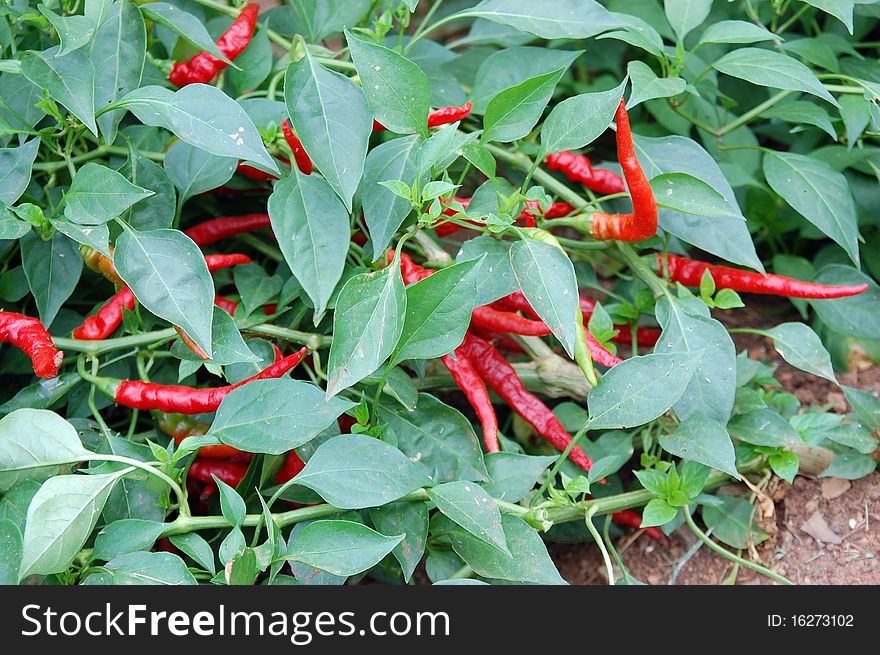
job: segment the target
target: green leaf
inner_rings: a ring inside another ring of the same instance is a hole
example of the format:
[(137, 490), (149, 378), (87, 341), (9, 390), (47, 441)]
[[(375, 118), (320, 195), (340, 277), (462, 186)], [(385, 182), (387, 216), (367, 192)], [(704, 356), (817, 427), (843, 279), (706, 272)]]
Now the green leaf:
[(815, 158), (798, 154), (767, 151), (763, 161), (764, 174), (770, 187), (805, 218), (842, 247), (857, 267), (859, 263), (858, 238), (858, 224), (853, 197), (846, 178), (827, 164)]
[(810, 69), (795, 59), (774, 51), (756, 48), (739, 48), (728, 53), (716, 61), (712, 67), (723, 73), (749, 82), (756, 85), (793, 91), (802, 91), (824, 99), (835, 106), (839, 106), (835, 98), (825, 88)]
[[(150, 190), (154, 194), (137, 203), (123, 214), (122, 219), (133, 228), (144, 231), (171, 227), (174, 219), (177, 203), (175, 187), (162, 167), (140, 154), (136, 154), (134, 158), (127, 161), (119, 171), (136, 186)], [(166, 158), (165, 165), (169, 164)]]
[[(278, 297), (283, 288), (284, 283), (279, 275), (269, 276), (260, 264), (252, 263), (236, 266), (233, 270), (233, 278), (246, 312), (250, 314)], [(273, 231), (277, 239), (277, 230)]]
[(665, 14), (677, 37), (679, 42), (683, 42), (687, 35), (706, 20), (712, 8), (712, 0), (664, 0)]
[(81, 444), (77, 431), (71, 424), (53, 412), (39, 409), (21, 408), (0, 419), (0, 491), (5, 492), (24, 480), (41, 481), (58, 473), (62, 465), (76, 462), (81, 457), (90, 453)]
[(833, 477), (842, 478), (850, 480), (856, 480), (871, 474), (877, 467), (877, 460), (870, 456), (852, 451), (838, 456), (831, 463), (828, 467), (819, 474), (818, 478)]
[(801, 439), (797, 432), (788, 421), (775, 411), (768, 409), (759, 409), (733, 417), (727, 427), (732, 438), (757, 446), (783, 447), (800, 443)]
[(215, 558), (213, 551), (207, 541), (196, 532), (181, 534), (171, 536), (170, 540), (173, 545), (191, 558), (200, 566), (213, 575), (216, 573)]
[(370, 510), (370, 518), (373, 524), (380, 533), (387, 535), (402, 534), (405, 538), (391, 551), (400, 564), (405, 582), (409, 582), (424, 554), (428, 536), (428, 503), (410, 502), (401, 501)]
[(93, 554), (94, 559), (107, 561), (124, 554), (150, 549), (166, 527), (163, 523), (138, 519), (124, 519), (107, 524), (96, 536)]
[(731, 206), (726, 198), (704, 181), (685, 173), (666, 173), (653, 178), (651, 184), (658, 206), (682, 213), (713, 217), (722, 216), (741, 220), (742, 216), (738, 208)]
[(164, 171), (179, 191), (179, 201), (181, 205), (190, 198), (223, 185), (231, 179), (236, 170), (238, 160), (230, 157), (219, 157), (203, 149), (179, 140), (167, 151), (164, 163)]
[(671, 505), (664, 499), (656, 498), (649, 501), (642, 511), (642, 521), (640, 527), (644, 528), (663, 525), (675, 519), (678, 512), (678, 508)]
[(745, 498), (738, 496), (717, 496), (722, 501), (720, 505), (703, 505), (702, 510), (702, 517), (707, 526), (712, 529), (712, 535), (731, 547), (739, 549), (747, 549), (751, 546), (759, 544), (767, 539), (768, 534), (754, 523), (752, 518), (754, 509), (751, 503)]
[[(0, 205), (0, 240), (16, 240), (28, 234), (31, 230), (31, 224), (16, 217), (8, 208)], [(26, 293), (26, 288), (22, 294)], [(5, 300), (10, 299), (4, 297)]]
[(658, 77), (648, 65), (638, 60), (634, 60), (628, 63), (627, 72), (632, 82), (633, 90), (627, 105), (627, 109), (631, 109), (641, 103), (652, 99), (673, 97), (682, 94), (686, 87), (686, 81), (679, 77)]
[(619, 86), (609, 91), (592, 93), (585, 93), (568, 98), (557, 104), (550, 112), (543, 124), (541, 132), (541, 146), (543, 154), (566, 150), (575, 150), (590, 144), (608, 128), (614, 118), (627, 83), (625, 79)]
[[(146, 59), (146, 29), (143, 17), (137, 7), (132, 2), (116, 2), (108, 7), (109, 15), (101, 22), (93, 40), (91, 59), (95, 68), (101, 74), (96, 74), (94, 83), (95, 95), (94, 105), (96, 110), (111, 103), (140, 86)], [(125, 114), (125, 110), (112, 110), (97, 117), (97, 123), (106, 143), (111, 143), (115, 140), (118, 126)]]
[(730, 417), (734, 401), (736, 382), (736, 350), (728, 331), (720, 322), (707, 316), (690, 314), (686, 304), (677, 299), (665, 297), (657, 303), (656, 314), (663, 331), (655, 349), (655, 353), (688, 353), (696, 370), (673, 407), (679, 418), (686, 419), (696, 415), (703, 415), (725, 424)]
[(483, 488), (473, 482), (455, 481), (429, 489), (429, 496), (436, 505), (438, 510), (478, 539), (498, 549), (507, 556), (511, 554), (506, 544), (504, 531), (502, 527), (500, 511), (494, 501)]
[(460, 345), (468, 328), (476, 294), (476, 273), (480, 260), (471, 260), (445, 268), (406, 288), (406, 315), (401, 335), (391, 361), (395, 363), (412, 359), (433, 359), (448, 353)]
[[(317, 42), (333, 34), (340, 33), (346, 25), (351, 26), (360, 24), (372, 5), (371, 0), (301, 0), (295, 7), (298, 19), (302, 21), (303, 27), (310, 37), (312, 42)], [(414, 4), (413, 0), (407, 0), (407, 6)]]
[(518, 285), (538, 315), (546, 324), (564, 347), (569, 356), (573, 357), (577, 332), (579, 297), (573, 264), (566, 254), (554, 246), (531, 239), (520, 239), (513, 244), (510, 250), (510, 260)]
[(30, 181), (32, 170), (41, 142), (39, 136), (17, 147), (0, 148), (0, 203), (7, 205), (12, 205), (22, 196)]
[(385, 536), (360, 523), (340, 520), (321, 520), (309, 524), (295, 536), (290, 545), (286, 558), (301, 562), (337, 575), (346, 576), (356, 575), (375, 566), (399, 544), (403, 541), (405, 535)]
[(214, 40), (197, 16), (183, 10), (178, 6), (164, 2), (154, 2), (140, 5), (140, 10), (146, 18), (168, 29), (177, 34), (198, 50), (207, 52), (227, 63), (231, 63), (229, 59), (220, 51)]
[(813, 281), (820, 284), (833, 285), (855, 285), (868, 284), (868, 289), (863, 293), (850, 297), (826, 300), (814, 300), (808, 301), (818, 316), (832, 331), (849, 337), (869, 339), (880, 339), (880, 288), (872, 278), (848, 266), (834, 264), (823, 267)]
[(350, 211), (352, 206), (352, 198), (359, 185), (363, 173), (369, 138), (372, 131), (372, 115), (363, 90), (344, 75), (326, 69), (307, 54), (303, 59), (288, 66), (284, 83), (285, 99), (291, 124), (314, 164)]
[(11, 519), (0, 519), (0, 585), (18, 585), (19, 578), (18, 574), (22, 555), (22, 536), (19, 528)]
[(489, 178), (494, 178), (496, 174), (496, 162), (494, 157), (484, 146), (475, 143), (465, 145), (462, 149), (463, 155), (475, 168)]
[(360, 194), (366, 225), (369, 232), (374, 261), (385, 256), (385, 252), (394, 235), (412, 210), (411, 204), (407, 197), (401, 197), (382, 184), (386, 183), (403, 184), (408, 194), (413, 183), (417, 178), (421, 180), (416, 163), (416, 156), (422, 141), (418, 136), (413, 135), (408, 137), (393, 139), (377, 146), (367, 154)]
[(551, 73), (560, 69), (567, 69), (583, 51), (558, 50), (549, 48), (524, 46), (501, 49), (494, 52), (485, 59), (477, 72), (470, 98), (473, 105), (472, 111), (476, 114), (484, 114), (488, 105), (493, 98), (506, 89), (517, 86), (532, 78)]
[(418, 65), (389, 48), (357, 38), (345, 29), (345, 36), (366, 97), (373, 115), (386, 129), (401, 134), (418, 134), (428, 137), (427, 119), (431, 102), (431, 90), (428, 78)]
[(561, 68), (547, 74), (531, 78), (520, 84), (501, 92), (490, 101), (487, 107), (484, 120), (484, 130), (481, 141), (485, 143), (490, 141), (509, 142), (525, 137), (537, 123), (549, 101), (557, 84), (565, 69)]
[(63, 56), (88, 44), (92, 38), (97, 26), (93, 18), (83, 15), (60, 16), (44, 5), (40, 4), (37, 8), (53, 27), (58, 35), (61, 45), (59, 55)]
[(489, 236), (482, 236), (471, 239), (463, 244), (456, 258), (460, 262), (483, 258), (476, 274), (477, 284), (477, 291), (475, 306), (488, 304), (520, 289), (511, 264), (510, 253), (512, 242), (499, 240)]
[(509, 550), (509, 555), (477, 538), (450, 521), (452, 546), (456, 553), (481, 577), (536, 584), (566, 584), (547, 552), (545, 545), (533, 528), (520, 518), (504, 514), (501, 519), (505, 540)]
[(547, 39), (565, 38), (570, 39), (586, 39), (607, 30), (623, 26), (620, 19), (594, 0), (557, 0), (553, 3), (535, 2), (531, 0), (485, 0), (473, 8), (460, 12), (460, 16), (483, 18)]
[(680, 423), (672, 433), (660, 435), (659, 440), (661, 447), (668, 452), (683, 459), (699, 462), (728, 474), (737, 479), (740, 477), (736, 469), (734, 448), (731, 439), (723, 425), (710, 418), (698, 415)]
[(194, 585), (198, 583), (189, 571), (181, 558), (171, 553), (163, 552), (135, 552), (120, 556), (103, 565), (102, 570), (87, 576), (82, 584), (91, 585)]
[(701, 35), (699, 44), (722, 43), (752, 43), (764, 41), (772, 41), (783, 38), (750, 21), (738, 20), (725, 20), (709, 25)]
[[(813, 102), (807, 101), (793, 101), (777, 105), (763, 112), (761, 116), (767, 118), (776, 118), (787, 122), (813, 125), (825, 131), (832, 139), (837, 140), (837, 133), (826, 110)], [(841, 106), (841, 113), (844, 107)]]
[(296, 484), (312, 489), (329, 503), (341, 509), (358, 509), (380, 506), (398, 499), (413, 491), (431, 484), (431, 480), (399, 450), (379, 440), (363, 435), (350, 434), (334, 437), (320, 445), (296, 478)]
[(332, 424), (338, 416), (355, 405), (351, 402), (337, 398), (325, 399), (323, 391), (310, 383), (286, 378), (253, 381), (234, 390), (223, 399), (208, 433), (216, 436), (224, 443), (244, 451), (279, 455), (306, 443)]
[[(734, 218), (725, 214), (708, 217), (680, 213), (667, 209), (660, 209), (659, 214), (660, 227), (665, 231), (687, 242), (730, 262), (741, 264), (762, 272), (763, 266), (757, 254), (745, 220), (741, 217)], [(724, 196), (730, 207), (738, 210), (739, 206), (732, 188), (713, 157), (697, 143), (690, 139), (678, 136), (651, 138), (635, 135), (634, 139), (639, 161), (649, 180), (663, 173), (686, 173), (703, 181)]]
[(397, 439), (398, 448), (416, 463), (419, 468), (437, 484), (457, 480), (485, 480), (487, 476), (480, 444), (469, 421), (457, 410), (443, 403), (431, 395), (421, 393), (415, 410), (405, 411), (401, 408), (380, 403), (379, 417)]
[(119, 107), (129, 110), (145, 125), (167, 129), (182, 140), (217, 156), (230, 157), (254, 163), (276, 174), (280, 174), (273, 158), (268, 154), (256, 127), (238, 103), (216, 87), (203, 84), (190, 84), (174, 92), (158, 86), (145, 86), (131, 92), (115, 103)]
[(772, 338), (777, 352), (790, 364), (799, 369), (837, 383), (830, 356), (816, 333), (808, 326), (802, 323), (783, 323), (767, 331)]
[[(235, 319), (223, 310), (215, 306), (213, 310), (211, 355), (207, 363), (223, 366), (247, 362), (252, 364), (261, 360), (255, 355), (245, 342), (235, 323)], [(202, 363), (202, 359), (180, 341), (172, 345), (172, 351), (179, 359)], [(253, 375), (263, 368), (255, 369)]]
[(152, 195), (151, 191), (134, 185), (118, 172), (97, 163), (89, 162), (79, 169), (74, 177), (70, 188), (65, 197), (64, 215), (68, 220), (81, 225), (100, 225), (120, 216), (124, 211), (136, 203)]
[(485, 459), (490, 481), (483, 486), (492, 497), (509, 502), (519, 502), (531, 491), (543, 472), (557, 460), (556, 456), (531, 456), (505, 452), (488, 453)]
[(59, 47), (53, 47), (41, 52), (27, 51), (21, 57), (22, 74), (33, 84), (46, 90), (50, 96), (74, 115), (97, 137), (98, 131), (95, 116), (95, 82), (96, 72), (92, 62), (80, 49), (59, 57)]
[(268, 202), (268, 210), (273, 230), (290, 269), (315, 306), (314, 323), (318, 323), (325, 312), (331, 296), (342, 276), (349, 245), (349, 216), (345, 207), (325, 180), (315, 175), (303, 175), (295, 168), (289, 176), (276, 183)]
[(118, 237), (114, 254), (114, 264), (120, 276), (131, 289), (140, 303), (148, 310), (172, 324), (181, 327), (209, 357), (212, 352), (212, 330), (214, 286), (202, 253), (192, 240), (177, 230), (165, 229), (137, 232), (129, 228)]
[(850, 34), (853, 34), (853, 15), (855, 0), (802, 0), (806, 3), (820, 9), (829, 14), (835, 17), (845, 25)]
[(794, 452), (782, 451), (769, 456), (768, 462), (774, 473), (785, 480), (790, 484), (792, 484), (796, 475), (797, 475), (800, 463), (798, 456)]
[(20, 246), (23, 266), (31, 292), (34, 296), (41, 322), (47, 326), (51, 325), (62, 306), (72, 294), (80, 278), (83, 267), (83, 261), (76, 244), (64, 235), (56, 232), (50, 240), (44, 240), (31, 231), (20, 239)]
[(76, 554), (85, 543), (95, 526), (111, 490), (128, 469), (124, 469), (115, 473), (86, 475), (60, 475), (45, 481), (29, 505), (23, 540), (23, 554), (18, 578), (24, 578), (30, 575), (59, 573), (67, 569)]
[(667, 353), (633, 357), (610, 369), (602, 378), (599, 385), (591, 391), (589, 398), (590, 424), (591, 429), (613, 429), (639, 426), (658, 418), (673, 406), (687, 386), (697, 366), (692, 353)]
[(843, 391), (847, 400), (852, 407), (858, 420), (871, 432), (876, 432), (880, 427), (880, 399), (867, 392), (851, 387), (840, 385)]
[(328, 398), (359, 381), (374, 371), (392, 354), (402, 331), (406, 309), (406, 291), (401, 277), (399, 259), (380, 271), (361, 274), (353, 277), (344, 285), (337, 300), (333, 324), (334, 337), (329, 356), (327, 394)]

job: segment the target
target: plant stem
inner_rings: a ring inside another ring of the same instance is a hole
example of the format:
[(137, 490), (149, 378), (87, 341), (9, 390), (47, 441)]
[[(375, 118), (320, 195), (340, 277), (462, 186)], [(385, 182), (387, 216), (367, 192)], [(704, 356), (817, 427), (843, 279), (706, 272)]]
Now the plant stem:
[(121, 463), (121, 464), (142, 470), (162, 480), (172, 489), (178, 502), (178, 510), (183, 517), (189, 517), (190, 511), (186, 502), (186, 497), (180, 485), (173, 479), (163, 472), (146, 463), (131, 458), (108, 454), (90, 454), (86, 456), (80, 456), (76, 461), (104, 461)]
[(720, 555), (740, 565), (758, 572), (781, 584), (788, 585), (794, 585), (792, 581), (779, 574), (765, 567), (731, 553), (710, 539), (695, 523), (689, 511), (689, 507), (682, 507), (687, 525), (698, 538), (708, 547)]
[(177, 336), (177, 334), (173, 327), (161, 330), (111, 339), (90, 341), (59, 337), (53, 337), (53, 341), (59, 349), (83, 353), (93, 356), (116, 350), (144, 346), (168, 340)]
[(615, 582), (614, 572), (610, 557), (607, 549), (602, 538), (592, 520), (595, 513), (595, 507), (585, 514), (585, 523), (587, 528), (594, 540), (602, 555), (603, 560), (609, 585), (613, 586)]
[(469, 565), (465, 564), (464, 566), (449, 576), (448, 580), (453, 580), (466, 579), (470, 578), (476, 573)]
[[(67, 167), (68, 163), (77, 164), (110, 155), (128, 156), (128, 149), (120, 146), (108, 146), (100, 146), (89, 152), (65, 160), (35, 163), (33, 167), (33, 171), (48, 172), (52, 173)], [(150, 151), (139, 151), (140, 154), (154, 161), (163, 161), (165, 157), (165, 153)]]
[(320, 348), (329, 346), (332, 341), (332, 337), (290, 329), (268, 324), (263, 324), (242, 328), (245, 332), (258, 335), (272, 337), (307, 346), (311, 350), (316, 350)]
[(781, 91), (729, 123), (714, 132), (715, 136), (720, 138), (746, 124), (793, 93), (792, 91)]

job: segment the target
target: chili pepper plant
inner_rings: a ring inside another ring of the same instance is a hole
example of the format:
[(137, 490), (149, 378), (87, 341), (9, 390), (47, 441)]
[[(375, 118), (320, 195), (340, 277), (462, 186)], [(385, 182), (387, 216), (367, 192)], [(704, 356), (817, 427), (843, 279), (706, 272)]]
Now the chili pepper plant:
[[(689, 530), (720, 555), (787, 583), (752, 547), (766, 538), (752, 506), (772, 477), (792, 483), (806, 452), (824, 463), (811, 474), (856, 479), (875, 469), (880, 401), (863, 390), (842, 386), (853, 412), (840, 415), (801, 405), (774, 377), (776, 366), (735, 347), (736, 332), (761, 336), (793, 368), (836, 384), (856, 351), (863, 360), (880, 356), (880, 149), (879, 3), (862, 1), (719, 0), (464, 0), (298, 0), (265, 6), (232, 1), (8, 0), (0, 10), (0, 540), (0, 582), (35, 584), (306, 584), (450, 582), (565, 583), (547, 551), (550, 541), (580, 542), (601, 552), (609, 582), (635, 583), (614, 546), (621, 533), (662, 542), (675, 530)], [(732, 321), (745, 305), (758, 322)], [(745, 493), (716, 495), (733, 483)]]

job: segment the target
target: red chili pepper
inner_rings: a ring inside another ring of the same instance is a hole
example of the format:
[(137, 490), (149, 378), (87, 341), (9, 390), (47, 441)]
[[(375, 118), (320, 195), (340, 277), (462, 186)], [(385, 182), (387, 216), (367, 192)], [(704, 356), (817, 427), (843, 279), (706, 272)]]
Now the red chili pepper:
[(241, 253), (232, 253), (230, 254), (216, 254), (206, 255), (205, 258), (208, 270), (212, 273), (222, 269), (233, 267), (239, 265), (248, 264), (252, 261), (250, 257)]
[[(793, 298), (818, 299), (829, 299), (853, 296), (863, 293), (869, 288), (869, 284), (840, 286), (826, 285), (801, 281), (783, 276), (771, 274), (764, 275), (759, 273), (725, 266), (715, 265), (670, 254), (667, 260), (670, 280), (688, 286), (699, 287), (704, 272), (709, 270), (717, 288), (729, 289), (743, 292), (783, 296)], [(663, 255), (658, 253), (657, 258), (659, 275), (663, 275)]]
[[(170, 437), (179, 445), (185, 439), (192, 436), (203, 436), (209, 432), (210, 424), (194, 421), (191, 417), (178, 413), (154, 412), (154, 417), (159, 428), (162, 432)], [(212, 445), (200, 447), (197, 454), (198, 458), (217, 459), (224, 459), (242, 454), (238, 449), (225, 445)]]
[[(463, 119), (469, 115), (472, 109), (472, 102), (467, 102), (460, 107), (452, 106), (441, 108), (429, 113), (427, 121), (427, 126), (431, 128), (446, 124), (450, 124)], [(373, 131), (383, 131), (387, 129), (374, 118), (373, 125)]]
[[(257, 3), (248, 3), (229, 27), (216, 42), (217, 48), (228, 60), (233, 61), (247, 48), (251, 40), (255, 29), (260, 8)], [(202, 51), (186, 62), (179, 62), (175, 64), (168, 78), (173, 84), (179, 87), (195, 83), (209, 83), (223, 70), (227, 67), (227, 63), (207, 52)]]
[(191, 463), (188, 472), (188, 477), (207, 483), (214, 483), (213, 475), (221, 481), (234, 488), (243, 480), (248, 469), (248, 465), (244, 463), (226, 460), (210, 459), (197, 459)]
[(224, 397), (234, 390), (253, 381), (281, 377), (295, 367), (307, 353), (305, 346), (301, 350), (268, 367), (256, 375), (235, 384), (212, 388), (195, 388), (178, 385), (164, 385), (134, 380), (121, 380), (93, 377), (88, 378), (101, 392), (113, 399), (115, 403), (132, 409), (149, 410), (156, 410), (186, 414), (197, 414), (217, 411)]
[(215, 295), (214, 301), (214, 305), (225, 311), (232, 316), (234, 315), (239, 303), (218, 295)]
[[(85, 245), (80, 245), (80, 253), (87, 267), (95, 272), (99, 273), (109, 281), (119, 286), (123, 286), (125, 284), (116, 271), (112, 259), (95, 249)], [(113, 253), (113, 248), (111, 247), (109, 252)]]
[(477, 372), (473, 363), (460, 347), (455, 350), (455, 358), (448, 354), (441, 357), (443, 363), (450, 372), (454, 380), (465, 396), (477, 415), (482, 427), (484, 443), (488, 452), (498, 452), (499, 450), (497, 418), (484, 382)]
[(538, 321), (526, 318), (509, 311), (501, 311), (489, 306), (480, 306), (473, 310), (471, 324), (476, 327), (485, 330), (515, 334), (526, 336), (545, 336), (553, 333), (543, 321)]
[[(623, 510), (612, 514), (612, 521), (617, 524), (626, 526), (637, 530), (641, 528), (642, 516), (631, 510)], [(654, 540), (659, 540), (663, 533), (656, 527), (649, 527), (644, 529), (645, 535)]]
[[(661, 336), (661, 330), (651, 327), (637, 327), (637, 345), (644, 347), (654, 347)], [(613, 327), (619, 332), (611, 340), (618, 343), (631, 344), (632, 340), (630, 326), (617, 324)], [(595, 309), (595, 302), (590, 299), (584, 297), (580, 297), (580, 304), (582, 312), (587, 322)]]
[(128, 287), (123, 287), (94, 315), (86, 318), (82, 325), (73, 330), (73, 338), (83, 340), (100, 340), (109, 337), (119, 326), (123, 322), (124, 307), (132, 311), (135, 306), (135, 296)]
[(616, 137), (619, 160), (629, 188), (633, 206), (633, 212), (629, 214), (608, 214), (604, 212), (598, 212), (591, 217), (591, 234), (594, 238), (602, 240), (615, 239), (623, 241), (642, 241), (655, 235), (658, 227), (658, 216), (656, 202), (651, 186), (638, 161), (636, 154), (624, 101), (622, 99), (616, 114), (617, 133)]
[(514, 339), (508, 335), (492, 331), (487, 331), (471, 326), (470, 331), (474, 334), (489, 342), (497, 348), (505, 351), (517, 353), (525, 353), (524, 348)]
[(31, 359), (35, 376), (42, 378), (52, 378), (57, 376), (64, 355), (63, 351), (57, 350), (46, 328), (38, 319), (17, 313), (0, 311), (0, 343), (9, 343), (23, 351)]
[(549, 154), (545, 160), (548, 168), (553, 171), (560, 170), (570, 181), (580, 183), (589, 189), (602, 195), (608, 195), (625, 192), (626, 188), (622, 177), (610, 169), (593, 168), (588, 157), (581, 154), (576, 154), (569, 151), (562, 151), (557, 153)]
[(337, 418), (337, 423), (342, 434), (347, 434), (351, 433), (353, 426), (357, 424), (356, 419), (346, 414), (342, 414)]
[(310, 158), (306, 152), (300, 140), (291, 127), (286, 117), (281, 124), (283, 134), (286, 141), (292, 152), (295, 161), (300, 172), (306, 175), (310, 175), (313, 171), (313, 164)]
[(281, 485), (292, 479), (302, 471), (305, 466), (305, 464), (295, 451), (291, 450), (288, 454), (283, 467), (275, 473), (275, 477), (277, 484)]
[(239, 162), (237, 165), (236, 172), (251, 180), (261, 182), (277, 180), (279, 178), (272, 173), (266, 172), (243, 162)]
[(218, 241), (243, 233), (271, 227), (270, 218), (267, 213), (255, 213), (236, 216), (221, 217), (207, 220), (188, 228), (185, 232), (199, 247), (203, 248)]
[[(514, 411), (531, 424), (539, 434), (561, 451), (565, 449), (571, 441), (571, 437), (553, 413), (539, 398), (528, 392), (512, 366), (491, 344), (468, 332), (465, 337), (461, 349), (470, 359), (480, 376)], [(591, 459), (576, 445), (568, 456), (585, 471), (589, 471), (592, 464)]]

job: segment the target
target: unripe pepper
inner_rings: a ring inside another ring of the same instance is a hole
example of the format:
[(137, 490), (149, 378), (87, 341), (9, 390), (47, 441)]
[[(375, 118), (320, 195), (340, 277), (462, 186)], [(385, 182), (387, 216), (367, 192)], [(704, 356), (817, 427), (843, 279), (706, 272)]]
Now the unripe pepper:
[(63, 351), (57, 350), (51, 337), (45, 327), (38, 319), (17, 313), (0, 311), (0, 342), (8, 342), (21, 350), (31, 359), (35, 376), (42, 378), (52, 378), (57, 376), (64, 355)]
[[(87, 267), (95, 272), (99, 273), (109, 281), (119, 286), (123, 286), (126, 284), (117, 273), (113, 264), (113, 260), (97, 250), (83, 244), (80, 247), (80, 253)], [(113, 253), (113, 248), (111, 247), (109, 252)]]
[[(688, 286), (699, 287), (703, 276), (707, 270), (711, 274), (717, 288), (759, 294), (777, 295), (792, 298), (817, 299), (829, 299), (847, 297), (861, 294), (869, 288), (869, 284), (853, 285), (826, 285), (801, 281), (779, 275), (758, 273), (725, 266), (715, 265), (670, 254), (666, 260), (670, 280)], [(657, 270), (659, 275), (664, 275), (663, 254), (657, 253)]]
[[(256, 3), (250, 3), (245, 6), (229, 28), (223, 33), (216, 43), (218, 49), (228, 60), (233, 61), (244, 51), (251, 41), (257, 22), (260, 6)], [(227, 63), (211, 54), (203, 51), (199, 53), (186, 62), (179, 62), (175, 64), (169, 75), (169, 80), (179, 88), (194, 83), (209, 83), (223, 70), (227, 67)]]
[(217, 411), (223, 399), (227, 395), (234, 390), (253, 381), (281, 377), (295, 367), (308, 352), (304, 346), (301, 350), (268, 367), (259, 373), (235, 384), (212, 388), (195, 388), (179, 385), (165, 385), (135, 380), (119, 380), (88, 375), (83, 376), (117, 404), (128, 408), (144, 410), (156, 410), (186, 414), (199, 414)]

